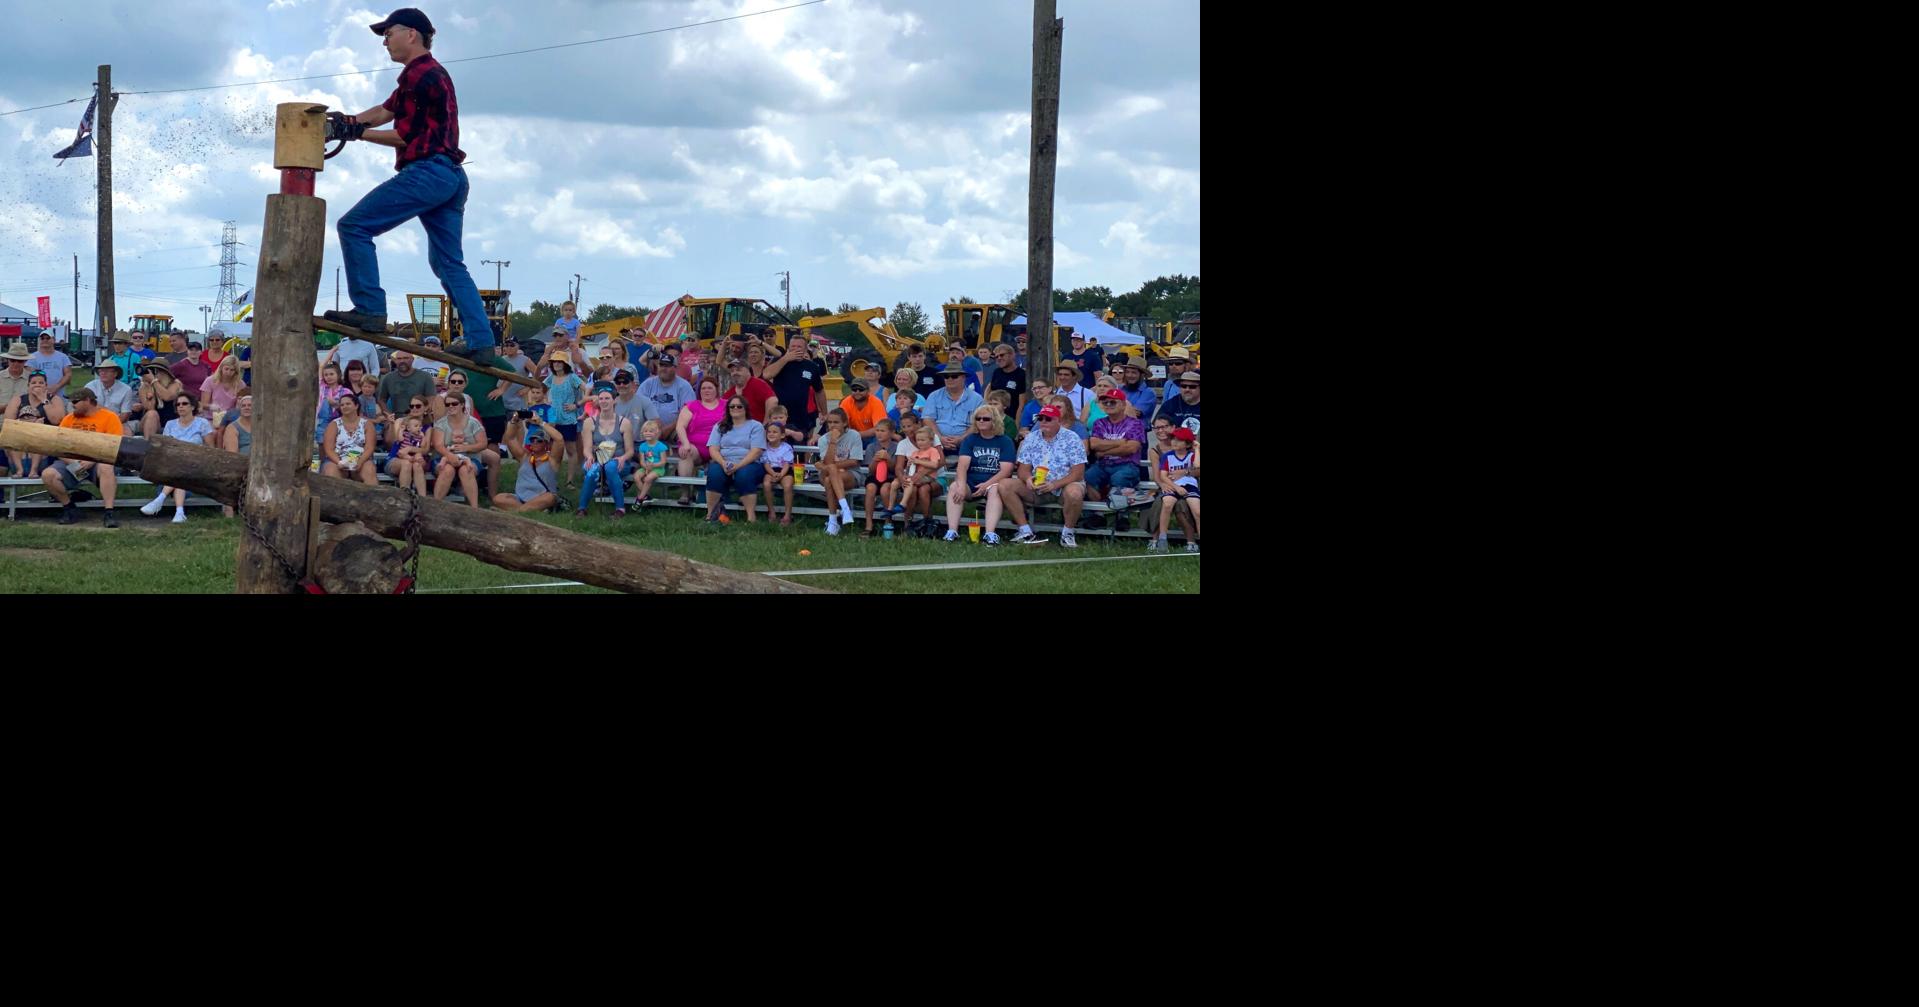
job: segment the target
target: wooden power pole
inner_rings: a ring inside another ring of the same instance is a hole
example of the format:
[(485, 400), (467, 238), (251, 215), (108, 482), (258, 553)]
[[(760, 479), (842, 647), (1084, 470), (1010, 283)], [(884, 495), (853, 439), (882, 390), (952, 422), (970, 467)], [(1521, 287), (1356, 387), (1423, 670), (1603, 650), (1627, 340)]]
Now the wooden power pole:
[(1052, 335), (1053, 303), (1053, 213), (1063, 27), (1063, 20), (1056, 17), (1056, 0), (1035, 0), (1034, 16), (1030, 167), (1029, 172), (1029, 263), (1027, 316), (1028, 348), (1027, 374), (1050, 378), (1057, 363), (1059, 347)]
[(116, 329), (112, 226), (113, 222), (111, 149), (112, 115), (116, 100), (111, 90), (111, 65), (99, 65), (97, 69), (97, 85), (94, 147), (97, 173), (97, 239), (96, 292), (98, 301), (96, 341), (101, 353), (108, 349), (111, 335)]

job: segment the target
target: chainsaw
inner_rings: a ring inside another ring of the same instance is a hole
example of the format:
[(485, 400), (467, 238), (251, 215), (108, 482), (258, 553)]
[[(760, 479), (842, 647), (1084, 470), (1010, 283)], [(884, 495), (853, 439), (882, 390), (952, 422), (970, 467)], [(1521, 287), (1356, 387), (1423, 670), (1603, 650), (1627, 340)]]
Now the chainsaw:
[(323, 142), (331, 142), (338, 141), (336, 146), (324, 153), (324, 159), (330, 159), (340, 152), (348, 141), (360, 140), (367, 126), (338, 111), (327, 112), (325, 133)]

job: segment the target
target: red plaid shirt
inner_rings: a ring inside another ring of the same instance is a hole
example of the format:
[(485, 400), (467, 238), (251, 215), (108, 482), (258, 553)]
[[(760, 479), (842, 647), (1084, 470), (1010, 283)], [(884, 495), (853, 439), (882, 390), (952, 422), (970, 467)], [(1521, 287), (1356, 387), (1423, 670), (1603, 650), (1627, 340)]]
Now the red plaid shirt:
[(428, 52), (408, 63), (400, 75), (396, 88), (382, 106), (395, 115), (394, 128), (405, 144), (396, 155), (396, 171), (411, 163), (438, 154), (447, 154), (457, 163), (463, 162), (465, 155), (458, 147), (457, 102), (452, 82), (446, 70)]

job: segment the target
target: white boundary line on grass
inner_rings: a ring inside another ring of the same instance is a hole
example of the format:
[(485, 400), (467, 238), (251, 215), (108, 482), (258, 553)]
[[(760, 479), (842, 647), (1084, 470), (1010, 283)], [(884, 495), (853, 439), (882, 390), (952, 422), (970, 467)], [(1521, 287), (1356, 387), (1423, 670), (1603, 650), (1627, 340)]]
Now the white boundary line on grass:
[[(760, 575), (775, 577), (822, 576), (843, 574), (913, 572), (959, 569), (981, 569), (1049, 565), (1184, 558), (1200, 555), (1196, 553), (1170, 552), (1165, 554), (1150, 554), (1134, 556), (1044, 559), (1038, 560), (908, 565), (780, 571), (762, 571)], [(558, 581), (527, 584), (505, 585), (460, 589), (418, 589), (416, 593), (449, 593), (494, 590), (508, 590), (586, 586), (582, 582)]]

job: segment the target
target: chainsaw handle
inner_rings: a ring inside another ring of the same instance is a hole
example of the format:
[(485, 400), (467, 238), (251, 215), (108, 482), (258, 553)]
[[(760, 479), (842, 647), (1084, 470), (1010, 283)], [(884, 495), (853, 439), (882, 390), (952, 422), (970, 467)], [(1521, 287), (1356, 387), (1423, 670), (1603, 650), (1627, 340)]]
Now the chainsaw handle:
[(330, 159), (342, 151), (348, 141), (344, 139), (340, 139), (332, 149), (325, 152), (322, 159)]

